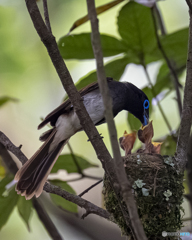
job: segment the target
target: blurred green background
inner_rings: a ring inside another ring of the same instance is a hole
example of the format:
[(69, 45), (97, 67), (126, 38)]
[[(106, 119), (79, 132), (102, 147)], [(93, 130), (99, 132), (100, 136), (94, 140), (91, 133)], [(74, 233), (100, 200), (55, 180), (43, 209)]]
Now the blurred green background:
[[(0, 0), (0, 96), (8, 96), (18, 99), (18, 102), (9, 102), (0, 108), (0, 130), (4, 132), (13, 142), (16, 146), (23, 145), (22, 150), (28, 158), (31, 156), (41, 144), (38, 140), (39, 136), (46, 128), (37, 132), (37, 125), (41, 122), (40, 118), (45, 116), (61, 103), (65, 93), (54, 68), (52, 65), (46, 50), (36, 33), (26, 8), (24, 0)], [(99, 218), (90, 216), (83, 222), (76, 217), (72, 217), (67, 213), (61, 212), (55, 207), (43, 196), (52, 217), (65, 239), (98, 239), (88, 234), (84, 225), (90, 221), (97, 222), (98, 226), (103, 225), (108, 232), (111, 227), (115, 232), (112, 238), (108, 234), (104, 239), (117, 239), (116, 236), (120, 236), (120, 231), (112, 224), (107, 223)], [(72, 0), (48, 0), (52, 30), (57, 40), (68, 32), (73, 23), (79, 18), (83, 16), (87, 13), (86, 1)], [(31, 232), (29, 233), (17, 213), (17, 209), (15, 209), (7, 224), (3, 228), (0, 233), (0, 239), (13, 239), (17, 240), (30, 239), (50, 239), (34, 212), (31, 221)], [(162, 13), (168, 34), (175, 31), (188, 26), (188, 9), (185, 1), (175, 0), (166, 0), (158, 3)], [(90, 160), (91, 162), (99, 164), (95, 153), (84, 132), (80, 132), (71, 138), (70, 142), (76, 154), (83, 156)], [(119, 37), (116, 24), (118, 12), (125, 3), (123, 2), (105, 13), (99, 15), (100, 32)], [(67, 60), (66, 63), (75, 83), (84, 75), (95, 69), (95, 60)], [(147, 81), (144, 73), (142, 67), (130, 64), (123, 75), (121, 80), (130, 82), (141, 88), (147, 85)], [(162, 106), (174, 130), (179, 126), (179, 116), (175, 100), (173, 99), (175, 95), (172, 93), (162, 101)], [(156, 105), (154, 111), (151, 117), (153, 121), (155, 131), (154, 140), (168, 134), (168, 130)], [(127, 113), (122, 112), (115, 119), (119, 138), (123, 135), (124, 130), (130, 131), (126, 118)], [(101, 206), (102, 204), (101, 188), (102, 184), (83, 197)], [(94, 182), (93, 180), (84, 180), (70, 183), (78, 194)], [(152, 80), (154, 82), (160, 65), (159, 61), (148, 65), (148, 69)], [(99, 132), (104, 136), (104, 141), (111, 152), (111, 149), (106, 125), (104, 124), (98, 127)], [(72, 32), (75, 33), (90, 32), (90, 23), (87, 22)], [(102, 177), (104, 171), (100, 168), (95, 168), (85, 171), (95, 176)], [(109, 2), (105, 0), (96, 0), (96, 6)], [(59, 174), (62, 179), (66, 179), (67, 174), (63, 172)], [(78, 223), (80, 227), (73, 228), (73, 221)], [(42, 2), (37, 2), (42, 12)], [(184, 73), (180, 82), (184, 83), (185, 79)], [(63, 152), (68, 153), (69, 149), (66, 147)], [(110, 60), (112, 58), (106, 58), (105, 62)], [(92, 231), (96, 231), (95, 227)]]

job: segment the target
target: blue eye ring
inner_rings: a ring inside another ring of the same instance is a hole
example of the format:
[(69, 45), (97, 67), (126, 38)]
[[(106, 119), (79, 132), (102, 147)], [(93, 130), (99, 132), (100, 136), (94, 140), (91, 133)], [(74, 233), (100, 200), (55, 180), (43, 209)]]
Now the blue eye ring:
[[(144, 109), (148, 109), (149, 107), (149, 100), (145, 100), (143, 104)], [(147, 103), (147, 106), (144, 105)]]

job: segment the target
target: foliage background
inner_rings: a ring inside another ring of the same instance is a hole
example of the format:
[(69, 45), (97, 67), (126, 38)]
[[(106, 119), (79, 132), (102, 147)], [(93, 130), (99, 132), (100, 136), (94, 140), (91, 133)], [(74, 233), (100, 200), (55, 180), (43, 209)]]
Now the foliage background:
[[(47, 55), (47, 53), (35, 31), (23, 0), (0, 0), (0, 96), (7, 96), (18, 99), (18, 102), (11, 101), (3, 105), (0, 109), (0, 130), (4, 132), (17, 146), (23, 145), (22, 150), (29, 158), (41, 144), (38, 140), (39, 136), (45, 129), (37, 131), (37, 127), (41, 117), (45, 117), (49, 112), (60, 104), (64, 95), (64, 91), (56, 73)], [(59, 0), (55, 1), (49, 1), (49, 8), (52, 27), (53, 32), (57, 40), (62, 36), (68, 32), (73, 22), (87, 13), (86, 1), (68, 0)], [(27, 230), (17, 213), (17, 209), (15, 209), (8, 222), (0, 233), (0, 239), (34, 239), (35, 237), (49, 239), (45, 231), (34, 213), (31, 219), (31, 234), (28, 234)], [(168, 34), (169, 33), (188, 26), (188, 9), (185, 1), (175, 0), (160, 1), (159, 4), (165, 23)], [(81, 233), (75, 228), (71, 229), (71, 217), (66, 213), (61, 212), (47, 201), (51, 215), (55, 223), (64, 234), (65, 239), (95, 239), (83, 230), (83, 225), (88, 224), (89, 218), (93, 221), (102, 221), (98, 217), (90, 216), (84, 221), (72, 219), (82, 226)], [(75, 153), (87, 158), (94, 163), (98, 163), (95, 153), (85, 134), (81, 131), (69, 141), (75, 150)], [(125, 3), (122, 3), (99, 16), (100, 24), (100, 32), (120, 37), (117, 31), (116, 20), (118, 12)], [(78, 61), (69, 59), (66, 63), (75, 82), (90, 71), (95, 69), (95, 64), (94, 60), (86, 60)], [(142, 67), (131, 64), (123, 75), (121, 80), (131, 82), (141, 88), (148, 84), (144, 73)], [(162, 106), (174, 130), (179, 126), (179, 117), (175, 101), (173, 100), (174, 94), (170, 94), (166, 99), (162, 101)], [(160, 113), (156, 106), (151, 118), (154, 124), (155, 134), (154, 139), (157, 139), (169, 133)], [(122, 112), (115, 118), (119, 138), (125, 130), (130, 130), (126, 120), (126, 113)], [(84, 197), (97, 204), (102, 205), (101, 188), (101, 184)], [(89, 180), (82, 180), (71, 184), (78, 194), (95, 181)], [(154, 83), (160, 65), (159, 61), (148, 65), (151, 78)], [(110, 145), (106, 125), (98, 126), (99, 132), (103, 134), (106, 145), (110, 150)], [(72, 33), (90, 32), (90, 23), (86, 23)], [(102, 176), (103, 172), (101, 168), (93, 168), (86, 171), (93, 175)], [(103, 0), (97, 0), (96, 5), (98, 6), (108, 2)], [(66, 179), (67, 174), (63, 172), (59, 174), (62, 179)], [(107, 229), (115, 225), (105, 223), (105, 228)], [(185, 77), (184, 73), (181, 78), (181, 82), (184, 83)], [(65, 154), (69, 152), (67, 146), (64, 150)], [(112, 58), (106, 58), (105, 61), (109, 61)], [(42, 11), (42, 7), (40, 2), (39, 4)]]

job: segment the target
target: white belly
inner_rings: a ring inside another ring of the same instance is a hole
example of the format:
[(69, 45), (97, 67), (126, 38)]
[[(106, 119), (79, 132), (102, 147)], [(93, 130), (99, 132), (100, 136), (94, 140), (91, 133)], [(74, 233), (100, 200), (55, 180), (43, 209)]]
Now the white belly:
[[(78, 117), (74, 111), (73, 109), (70, 113), (66, 114), (62, 114), (58, 119), (55, 126), (56, 126), (57, 130), (56, 134), (52, 143), (51, 143), (49, 151), (53, 150), (60, 142), (71, 137), (73, 135), (78, 131), (80, 131), (82, 128), (79, 121)], [(94, 124), (98, 123), (98, 122), (104, 118), (104, 108), (102, 98), (99, 92), (92, 92), (87, 94), (84, 97), (84, 102), (83, 100), (84, 105)]]

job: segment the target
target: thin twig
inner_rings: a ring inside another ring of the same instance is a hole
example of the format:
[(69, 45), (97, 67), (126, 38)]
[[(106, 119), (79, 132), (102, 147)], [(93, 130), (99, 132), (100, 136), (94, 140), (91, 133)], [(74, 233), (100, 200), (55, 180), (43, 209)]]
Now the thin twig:
[(171, 76), (173, 79), (174, 86), (176, 91), (178, 107), (180, 116), (181, 116), (182, 110), (182, 106), (181, 97), (179, 89), (180, 85), (178, 77), (176, 72), (172, 65), (172, 64), (167, 55), (160, 41), (159, 34), (158, 36), (158, 31), (155, 16), (155, 11), (153, 7), (151, 10), (154, 25), (155, 33), (156, 38), (158, 47), (164, 58), (171, 73)]
[(104, 180), (102, 179), (100, 180), (94, 184), (92, 185), (77, 196), (81, 197), (90, 190), (96, 186)]
[(48, 9), (47, 0), (43, 0), (44, 13), (45, 21), (46, 25), (48, 30), (52, 33), (51, 26), (50, 22), (49, 17)]
[[(163, 118), (168, 128), (171, 135), (172, 135), (172, 129), (170, 124), (163, 110), (159, 101), (157, 99), (157, 104)], [(153, 85), (147, 70), (146, 67), (147, 66), (143, 63), (144, 72), (145, 72), (147, 79), (151, 87), (151, 90), (154, 97), (156, 97), (156, 93)]]
[(72, 148), (69, 142), (67, 144), (71, 153), (72, 158), (77, 168), (78, 173), (82, 175), (83, 176), (84, 175), (78, 162), (76, 158)]
[[(36, 211), (41, 221), (48, 233), (52, 238), (54, 240), (62, 240), (62, 238), (59, 233), (57, 229), (54, 225), (48, 214), (46, 212), (42, 207), (40, 203), (38, 203), (38, 200), (33, 198), (33, 204)], [(9, 172), (10, 172), (15, 175), (18, 169), (16, 164), (15, 162), (7, 150), (7, 146), (3, 146), (5, 145), (1, 142), (0, 141), (0, 156), (2, 157), (3, 161), (7, 168)], [(6, 137), (4, 134), (5, 138), (4, 136), (3, 138), (10, 148), (11, 142), (10, 143), (8, 138), (6, 141)], [(12, 149), (15, 149), (17, 153), (17, 148), (14, 146), (12, 146)], [(4, 135), (1, 135), (0, 140), (1, 141), (1, 137)], [(21, 154), (20, 155), (21, 157)]]
[(134, 238), (139, 240), (140, 239), (144, 240), (147, 239), (144, 231), (143, 227), (139, 218), (137, 209), (131, 189), (131, 186), (127, 178), (121, 157), (119, 146), (117, 138), (117, 134), (113, 118), (112, 105), (112, 100), (110, 96), (105, 74), (103, 63), (103, 56), (101, 47), (101, 43), (97, 15), (95, 5), (95, 0), (87, 0), (87, 5), (89, 18), (91, 22), (92, 33), (91, 34), (92, 45), (96, 61), (97, 69), (97, 74), (99, 86), (103, 101), (105, 110), (105, 118), (107, 123), (112, 147), (113, 155), (116, 166), (116, 172), (119, 184), (121, 188), (121, 193), (123, 198), (125, 202), (129, 213), (131, 225), (129, 227), (131, 228)]
[[(110, 215), (107, 211), (103, 209), (98, 207), (90, 202), (87, 201), (79, 197), (64, 190), (59, 187), (53, 185), (47, 182), (44, 187), (44, 189), (46, 192), (56, 194), (62, 197), (67, 200), (72, 202), (83, 208), (87, 211), (91, 213), (95, 214), (104, 218), (109, 219)], [(4, 145), (6, 149), (13, 153), (22, 163), (23, 164), (28, 160), (27, 158), (20, 149), (13, 144), (5, 134), (0, 131), (0, 143)]]
[(161, 35), (163, 36), (166, 35), (166, 31), (165, 26), (163, 19), (161, 15), (161, 13), (157, 5), (157, 3), (154, 4), (154, 8), (157, 18), (159, 27), (161, 31)]
[(192, 121), (192, 15), (190, 10), (189, 13), (190, 17), (189, 32), (189, 44), (188, 49), (187, 70), (186, 79), (184, 93), (183, 107), (181, 121), (179, 134), (177, 143), (176, 156), (176, 160), (182, 172), (185, 169), (187, 161), (187, 149), (190, 132), (191, 125)]

